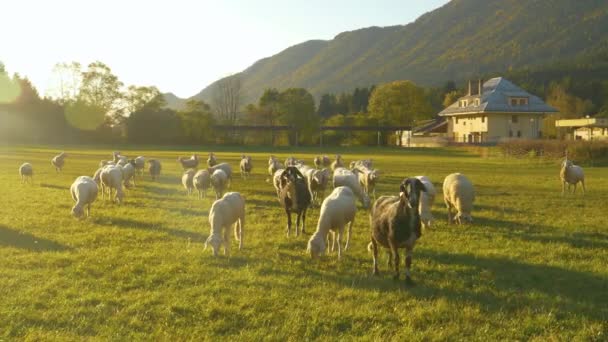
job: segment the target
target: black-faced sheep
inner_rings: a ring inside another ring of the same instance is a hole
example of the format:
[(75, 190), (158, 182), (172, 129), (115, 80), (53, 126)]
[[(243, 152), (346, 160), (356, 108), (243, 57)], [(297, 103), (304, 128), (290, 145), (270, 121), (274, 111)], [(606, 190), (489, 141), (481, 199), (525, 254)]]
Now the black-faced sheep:
[(90, 216), (90, 212), (91, 204), (96, 200), (98, 193), (97, 183), (91, 177), (85, 176), (79, 176), (73, 183), (70, 188), (71, 195), (74, 201), (76, 202), (71, 211), (72, 215), (76, 218), (82, 218), (84, 215), (86, 206), (86, 217)]
[(29, 163), (24, 163), (20, 166), (19, 171), (19, 173), (21, 177), (21, 182), (24, 183), (28, 181), (28, 179), (31, 185), (33, 178), (33, 168), (31, 164)]
[(470, 180), (465, 176), (459, 173), (454, 173), (449, 175), (444, 179), (443, 188), (444, 201), (446, 205), (448, 213), (448, 223), (450, 224), (455, 221), (459, 224), (471, 223), (473, 220), (471, 214), (475, 197), (474, 187)]
[(58, 172), (62, 171), (62, 169), (65, 163), (65, 159), (68, 155), (64, 152), (61, 152), (60, 154), (52, 158), (51, 162), (54, 167), (55, 167), (57, 173)]
[(348, 250), (352, 228), (357, 210), (355, 202), (356, 199), (351, 189), (347, 187), (337, 187), (332, 192), (323, 202), (321, 208), (320, 215), (316, 231), (309, 240), (307, 250), (313, 258), (320, 256), (326, 251), (326, 242), (331, 231), (333, 240), (331, 251), (333, 251), (337, 242), (338, 258), (341, 258), (342, 252), (341, 244), (345, 225), (349, 225), (347, 238), (344, 250)]
[(291, 214), (293, 211), (297, 215), (295, 233), (298, 237), (300, 230), (299, 230), (301, 222), (301, 232), (305, 234), (305, 226), (306, 212), (311, 203), (311, 195), (307, 185), (305, 177), (302, 174), (296, 167), (290, 166), (283, 171), (280, 176), (280, 190), (279, 199), (286, 212), (288, 222), (287, 223), (287, 236), (290, 235), (292, 223)]
[(581, 167), (573, 164), (570, 160), (567, 159), (563, 161), (560, 171), (560, 177), (562, 184), (562, 195), (564, 195), (567, 187), (569, 193), (571, 190), (571, 186), (574, 185), (574, 189), (573, 193), (576, 193), (577, 185), (580, 181), (582, 188), (583, 194), (585, 194), (584, 172)]
[(224, 254), (229, 256), (230, 246), (230, 227), (234, 224), (234, 230), (235, 238), (239, 243), (239, 251), (243, 246), (243, 230), (245, 222), (245, 199), (237, 192), (230, 192), (225, 194), (222, 198), (215, 201), (212, 205), (209, 213), (210, 235), (205, 242), (205, 250), (209, 244), (213, 250), (213, 255), (217, 256), (222, 243), (224, 247)]
[(394, 265), (395, 269), (394, 280), (399, 278), (399, 268), (400, 264), (399, 253), (399, 248), (405, 248), (406, 252), (406, 283), (412, 283), (410, 270), (412, 261), (412, 253), (417, 240), (421, 237), (421, 224), (418, 210), (420, 193), (426, 191), (424, 186), (417, 178), (407, 178), (400, 184), (400, 192), (398, 196), (381, 196), (373, 205), (370, 216), (371, 234), (371, 242), (369, 247), (373, 252), (373, 273), (378, 276), (378, 245), (390, 249), (389, 265)]

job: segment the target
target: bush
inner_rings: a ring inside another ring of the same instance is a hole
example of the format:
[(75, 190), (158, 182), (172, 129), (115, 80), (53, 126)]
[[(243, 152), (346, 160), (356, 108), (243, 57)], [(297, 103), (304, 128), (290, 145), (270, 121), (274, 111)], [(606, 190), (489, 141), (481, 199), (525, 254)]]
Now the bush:
[(587, 164), (591, 165), (608, 164), (608, 141), (579, 141), (549, 140), (533, 140), (516, 139), (500, 143), (498, 147), (503, 156), (518, 158), (537, 158), (547, 160), (560, 160), (565, 157), (567, 151), (568, 158), (580, 164)]

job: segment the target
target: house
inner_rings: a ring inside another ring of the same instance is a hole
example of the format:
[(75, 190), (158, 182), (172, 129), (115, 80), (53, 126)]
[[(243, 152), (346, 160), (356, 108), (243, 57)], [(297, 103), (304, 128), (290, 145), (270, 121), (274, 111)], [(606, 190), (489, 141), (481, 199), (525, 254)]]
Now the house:
[(453, 104), (443, 110), (438, 115), (447, 119), (447, 136), (451, 141), (469, 143), (496, 143), (502, 140), (519, 138), (534, 139), (542, 137), (542, 120), (545, 115), (558, 112), (557, 110), (546, 104), (538, 97), (529, 93), (502, 77), (496, 77), (489, 80), (482, 84), (481, 79), (478, 83), (477, 92), (473, 94), (469, 80), (468, 94), (460, 98)]
[(585, 118), (556, 120), (555, 124), (557, 128), (566, 128), (572, 131), (571, 137), (575, 140), (593, 140), (608, 139), (608, 118), (595, 118), (587, 117)]

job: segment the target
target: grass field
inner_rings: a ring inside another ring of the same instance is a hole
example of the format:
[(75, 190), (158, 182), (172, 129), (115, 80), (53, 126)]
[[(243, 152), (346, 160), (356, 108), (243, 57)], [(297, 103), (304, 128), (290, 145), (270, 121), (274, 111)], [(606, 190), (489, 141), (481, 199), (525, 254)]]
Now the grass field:
[[(369, 234), (368, 213), (359, 209), (350, 248), (340, 262), (334, 253), (313, 261), (305, 252), (308, 236), (285, 237), (285, 218), (266, 175), (268, 151), (252, 153), (255, 168), (251, 183), (242, 182), (237, 172), (231, 189), (246, 196), (247, 218), (243, 251), (237, 251), (234, 239), (231, 257), (212, 258), (210, 250), (203, 251), (203, 243), (209, 233), (207, 214), (213, 200), (186, 196), (180, 184), (181, 169), (175, 160), (183, 151), (122, 149), (123, 155), (161, 158), (164, 172), (159, 182), (151, 182), (148, 176), (128, 193), (122, 206), (96, 201), (90, 218), (79, 222), (70, 216), (69, 186), (78, 175), (93, 175), (100, 159), (110, 159), (110, 148), (65, 148), (70, 154), (63, 173), (57, 175), (49, 163), (57, 148), (2, 146), (0, 153), (0, 340), (80, 340), (92, 338), (119, 340), (300, 340), (304, 339), (343, 340), (608, 340), (608, 168), (585, 168), (588, 194), (560, 197), (558, 161), (552, 164), (481, 158), (460, 150), (432, 149), (409, 150), (341, 149), (346, 161), (371, 156), (383, 175), (378, 194), (395, 194), (403, 176), (428, 175), (440, 193), (442, 179), (451, 172), (464, 172), (477, 186), (473, 226), (449, 226), (441, 193), (434, 204), (435, 228), (425, 231), (415, 250), (413, 262), (414, 288), (395, 281), (386, 265), (386, 253), (381, 253), (381, 277), (371, 276), (371, 256), (366, 250)], [(18, 166), (27, 160), (34, 165), (34, 185), (20, 185)], [(240, 151), (218, 151), (218, 158), (237, 167)], [(311, 163), (315, 149), (289, 152)], [(315, 230), (318, 208), (308, 214), (308, 234)], [(275, 154), (286, 158), (287, 149)]]

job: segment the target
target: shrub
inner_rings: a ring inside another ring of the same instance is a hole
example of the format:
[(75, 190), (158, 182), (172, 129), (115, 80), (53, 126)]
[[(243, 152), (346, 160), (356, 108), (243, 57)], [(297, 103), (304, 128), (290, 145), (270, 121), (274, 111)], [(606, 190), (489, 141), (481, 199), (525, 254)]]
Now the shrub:
[(508, 141), (502, 142), (498, 146), (503, 156), (517, 158), (538, 158), (546, 160), (560, 160), (565, 157), (567, 151), (568, 158), (575, 161), (580, 164), (587, 164), (591, 165), (608, 164), (608, 141), (576, 141), (554, 140), (535, 140), (516, 139)]

